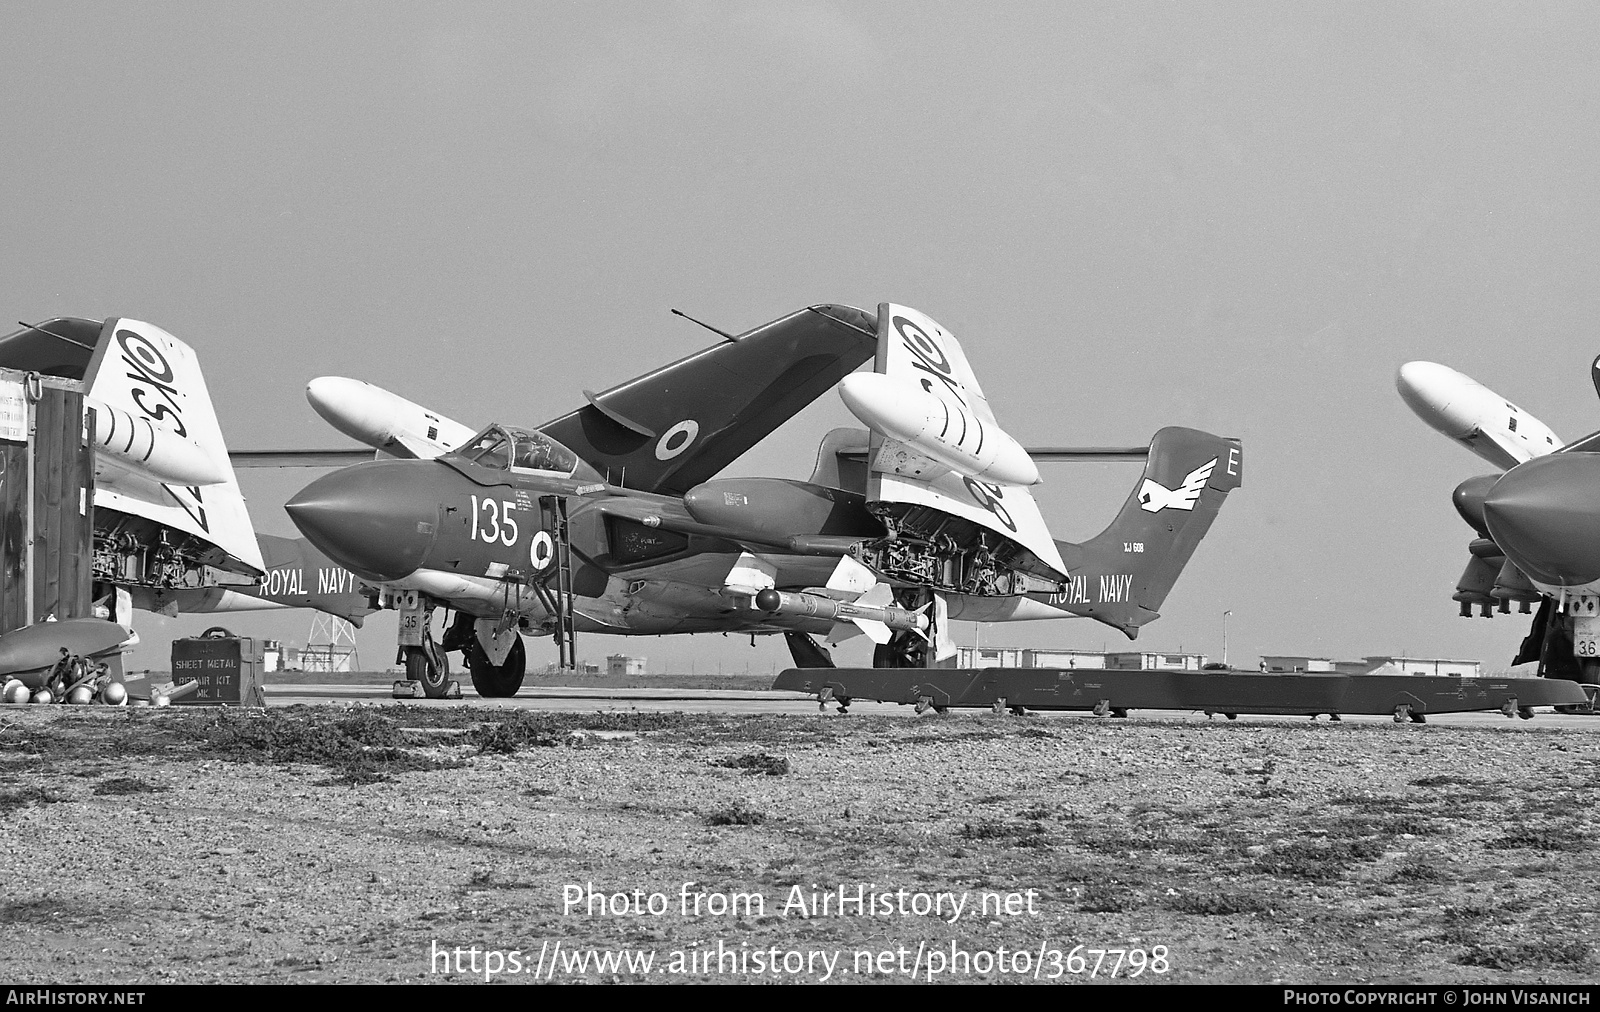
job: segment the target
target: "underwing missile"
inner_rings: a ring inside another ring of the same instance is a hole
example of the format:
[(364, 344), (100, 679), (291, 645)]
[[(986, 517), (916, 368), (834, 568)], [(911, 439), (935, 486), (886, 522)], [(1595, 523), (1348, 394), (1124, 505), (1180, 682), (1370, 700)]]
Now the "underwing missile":
[(1041, 481), (1035, 463), (1019, 443), (991, 421), (983, 421), (966, 408), (928, 392), (915, 383), (895, 376), (873, 373), (847, 375), (839, 384), (840, 397), (856, 417), (881, 435), (904, 444), (935, 461), (965, 475), (1005, 485), (1030, 486)]
[(925, 633), (929, 623), (926, 615), (895, 606), (844, 602), (816, 594), (783, 592), (768, 587), (755, 595), (756, 607), (773, 614), (820, 619), (837, 623), (854, 623), (876, 642), (888, 642), (888, 629)]

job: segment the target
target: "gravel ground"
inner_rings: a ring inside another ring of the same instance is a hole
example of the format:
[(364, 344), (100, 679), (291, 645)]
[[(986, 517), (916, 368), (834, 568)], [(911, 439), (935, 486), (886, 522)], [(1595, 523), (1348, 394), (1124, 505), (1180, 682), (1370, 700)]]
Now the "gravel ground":
[[(524, 981), (709, 981), (1084, 980), (1137, 975), (1137, 982), (1573, 983), (1596, 980), (1595, 780), (1600, 727), (1463, 726), (1292, 721), (1222, 722), (953, 714), (947, 717), (727, 716), (644, 713), (576, 714), (460, 707), (358, 706), (227, 712), (25, 708), (0, 710), (0, 930), (13, 980), (37, 983)], [(870, 908), (837, 910), (837, 897), (864, 887)], [(635, 963), (602, 966), (589, 951), (627, 951)]]

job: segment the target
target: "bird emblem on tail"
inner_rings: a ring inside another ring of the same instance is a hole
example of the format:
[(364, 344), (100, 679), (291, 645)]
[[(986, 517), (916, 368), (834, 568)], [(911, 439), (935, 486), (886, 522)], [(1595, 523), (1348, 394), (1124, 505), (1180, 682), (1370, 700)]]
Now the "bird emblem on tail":
[(1149, 478), (1144, 480), (1139, 493), (1140, 506), (1145, 511), (1155, 513), (1167, 508), (1189, 511), (1194, 509), (1199, 497), (1217, 464), (1219, 458), (1212, 459), (1189, 473), (1181, 485), (1172, 490)]

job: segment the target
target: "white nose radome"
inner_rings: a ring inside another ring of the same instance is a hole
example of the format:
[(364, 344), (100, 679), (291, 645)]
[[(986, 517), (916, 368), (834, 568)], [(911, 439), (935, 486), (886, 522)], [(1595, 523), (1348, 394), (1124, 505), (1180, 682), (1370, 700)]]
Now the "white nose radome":
[(1420, 418), (1432, 427), (1452, 438), (1461, 438), (1471, 433), (1478, 421), (1478, 416), (1486, 406), (1485, 397), (1494, 398), (1492, 394), (1478, 382), (1447, 366), (1427, 361), (1414, 361), (1401, 365), (1396, 380), (1396, 387), (1402, 398)]

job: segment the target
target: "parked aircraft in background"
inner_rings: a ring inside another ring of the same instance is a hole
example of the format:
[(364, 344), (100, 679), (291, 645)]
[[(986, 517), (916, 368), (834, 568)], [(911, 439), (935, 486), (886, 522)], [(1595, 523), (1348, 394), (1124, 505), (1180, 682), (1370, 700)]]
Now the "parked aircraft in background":
[[(1000, 427), (954, 336), (917, 311), (884, 303), (875, 315), (846, 306), (812, 306), (599, 394), (586, 393), (587, 405), (533, 430), (492, 424), (453, 447), (462, 426), (380, 389), (342, 379), (315, 379), (307, 391), (320, 414), (364, 443), (407, 458), (360, 463), (315, 480), (286, 504), (293, 522), (331, 559), (383, 588), (385, 602), (400, 609), (400, 651), (409, 673), (431, 697), (447, 691), (448, 651), (461, 650), (480, 696), (511, 696), (521, 684), (526, 659), (519, 633), (553, 634), (568, 663), (576, 631), (653, 635), (680, 632), (783, 633), (801, 667), (832, 663), (814, 637), (871, 636), (878, 666), (924, 666), (953, 654), (949, 620), (996, 621), (1089, 616), (1134, 636), (1151, 619), (1243, 470), (1240, 443), (1188, 429), (1165, 429), (1145, 448), (1026, 451)], [(1110, 528), (1082, 546), (1052, 540), (1027, 486), (1038, 480), (1033, 456), (1049, 459), (1148, 459), (1142, 479)], [(824, 439), (811, 480), (714, 477), (744, 451), (834, 385), (868, 431), (835, 430)], [(455, 613), (436, 644), (430, 617), (440, 607)], [(874, 373), (845, 377), (872, 357)]]
[[(1589, 685), (1600, 685), (1600, 432), (1565, 446), (1545, 425), (1464, 375), (1434, 363), (1415, 362), (1402, 365), (1396, 382), (1403, 398), (1427, 423), (1507, 471), (1467, 479), (1453, 491), (1453, 502), (1460, 515), (1479, 535), (1468, 547), (1472, 557), (1454, 595), (1466, 617), (1476, 605), (1484, 617), (1507, 612), (1514, 601), (1525, 614), (1540, 601), (1532, 626), (1513, 663), (1539, 661), (1541, 674), (1572, 678)], [(1590, 368), (1600, 393), (1599, 359)]]
[(376, 611), (377, 590), (317, 550), (307, 539), (257, 534), (264, 565), (264, 575), (255, 583), (222, 582), (200, 587), (138, 587), (130, 590), (133, 607), (166, 615), (307, 608), (321, 611), (361, 626), (366, 616)]
[(167, 614), (311, 606), (354, 621), (373, 610), (353, 574), (334, 564), (303, 539), (256, 538), (195, 352), (186, 344), (153, 324), (122, 318), (100, 321), (60, 316), (0, 338), (0, 366), (85, 382), (84, 408), (93, 412), (94, 489), (93, 596), (97, 616), (131, 627), (134, 607)]

